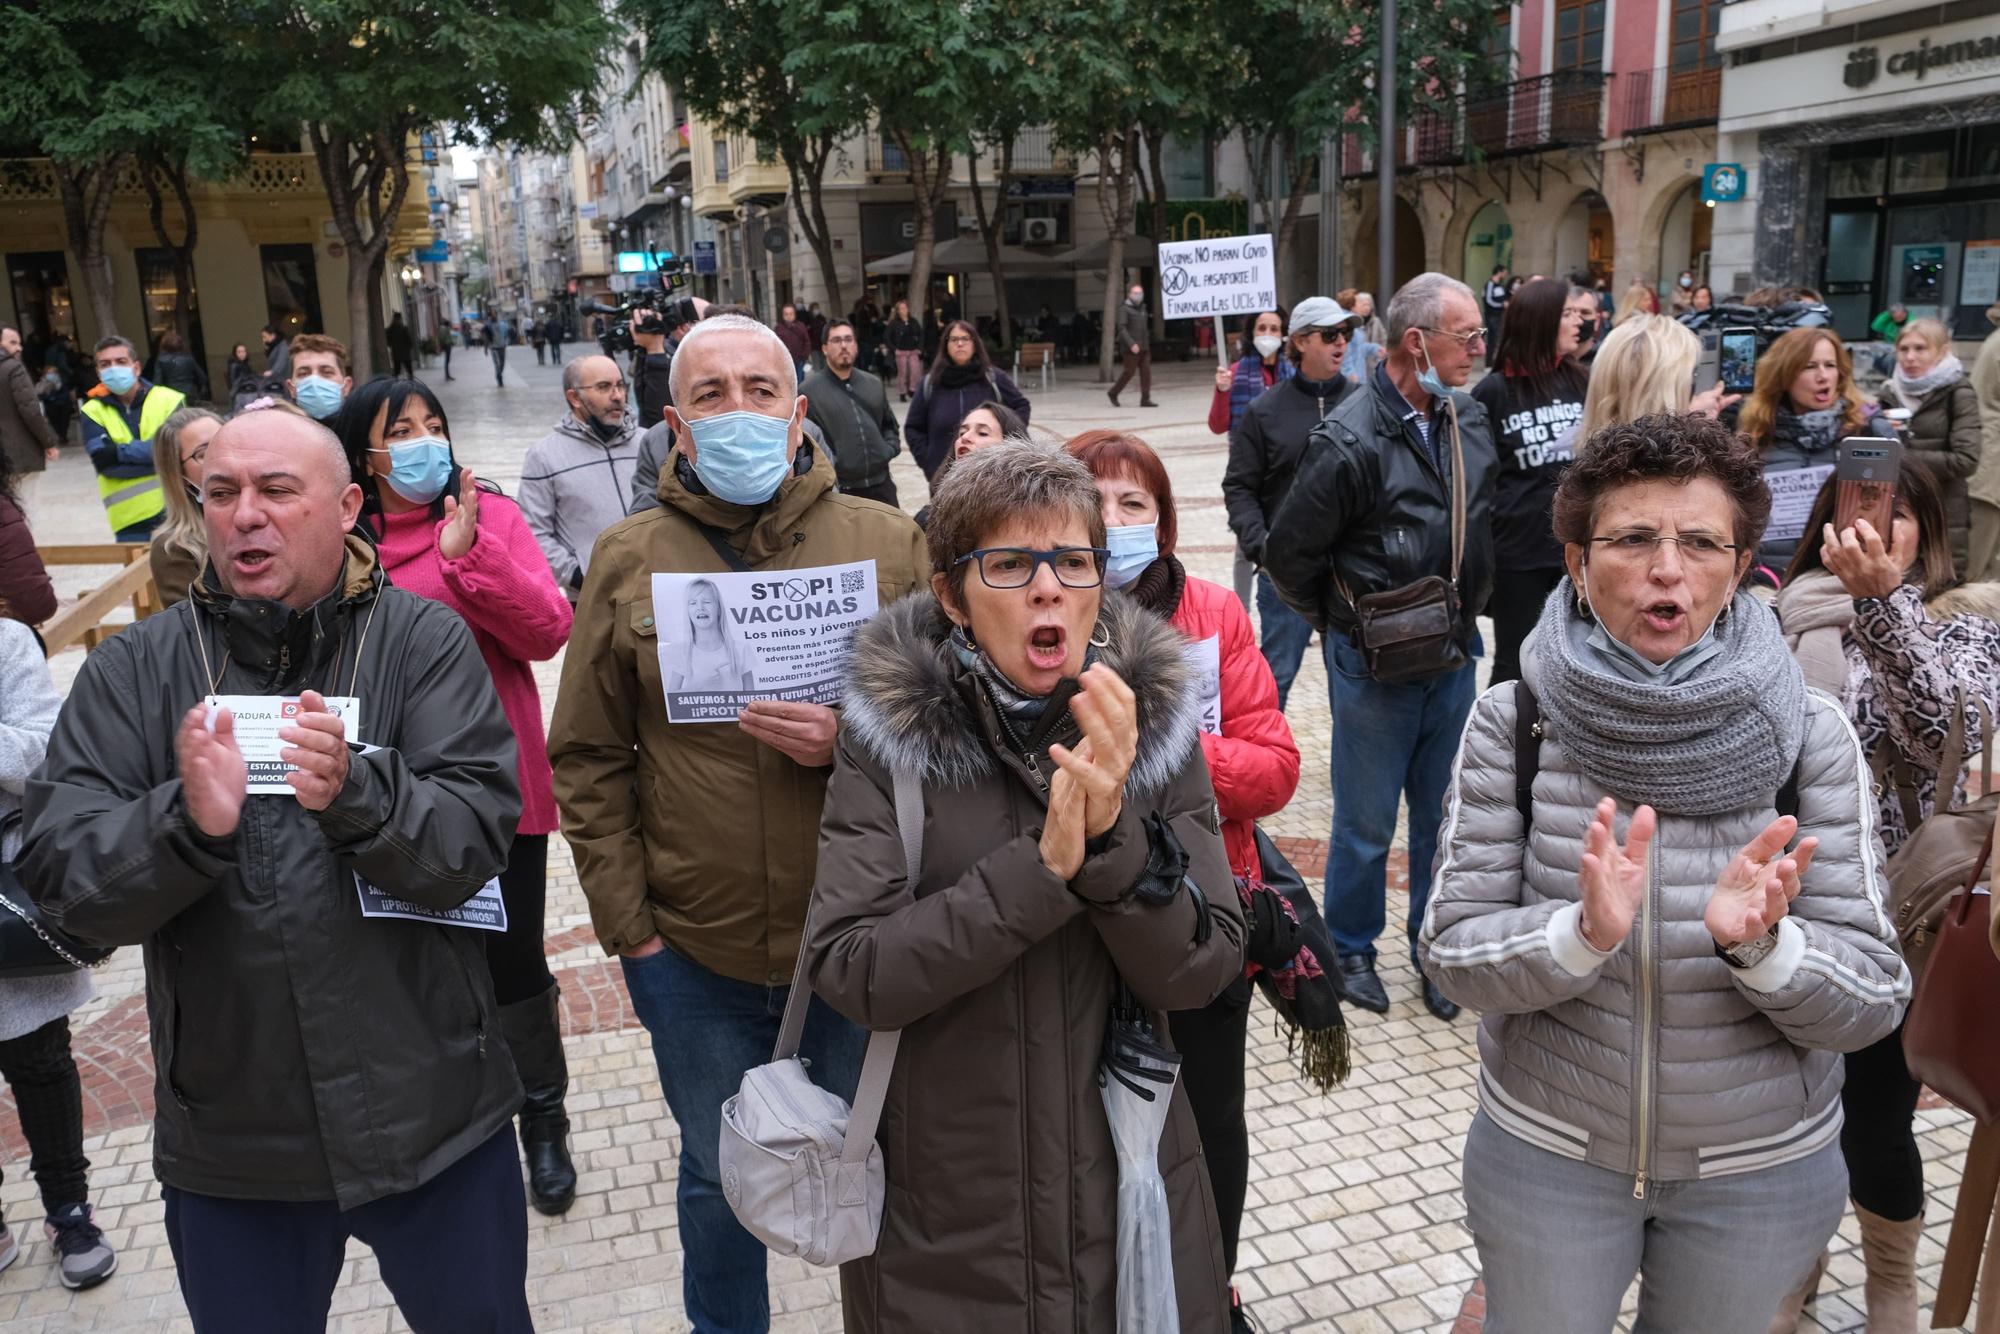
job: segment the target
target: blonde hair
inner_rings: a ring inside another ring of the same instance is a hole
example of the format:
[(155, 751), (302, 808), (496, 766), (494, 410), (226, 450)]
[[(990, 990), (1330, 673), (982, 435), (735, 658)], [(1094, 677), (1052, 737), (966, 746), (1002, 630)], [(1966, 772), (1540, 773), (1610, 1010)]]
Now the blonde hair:
[(163, 548), (182, 552), (201, 564), (207, 560), (206, 530), (202, 514), (187, 493), (187, 479), (181, 460), (180, 437), (189, 426), (204, 420), (221, 424), (224, 419), (215, 411), (199, 407), (184, 407), (171, 414), (156, 432), (153, 442), (155, 469), (160, 481), (166, 517), (154, 536)]
[(1641, 313), (1621, 322), (1607, 335), (1595, 355), (1577, 440), (1588, 440), (1605, 427), (1659, 412), (1684, 413), (1691, 397), (1694, 368), (1700, 356), (1700, 341), (1692, 332), (1671, 317)]
[(1618, 301), (1613, 318), (1614, 326), (1621, 325), (1642, 314), (1651, 314), (1651, 291), (1643, 281), (1635, 280), (1625, 290)]
[(1950, 336), (1942, 321), (1932, 316), (1911, 320), (1903, 329), (1896, 340), (1896, 346), (1900, 347), (1902, 341), (1915, 333), (1935, 352), (1941, 355), (1949, 349)]

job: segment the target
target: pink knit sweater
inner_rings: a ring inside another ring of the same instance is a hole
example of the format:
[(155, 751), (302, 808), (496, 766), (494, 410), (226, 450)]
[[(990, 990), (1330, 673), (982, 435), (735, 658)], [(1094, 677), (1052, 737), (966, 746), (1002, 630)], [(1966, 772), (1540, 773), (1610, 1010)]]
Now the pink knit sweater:
[(370, 523), (381, 527), (377, 547), (389, 581), (405, 590), (450, 606), (466, 621), (490, 670), (502, 707), (516, 736), (523, 809), (517, 832), (529, 835), (555, 833), (559, 824), (539, 695), (530, 662), (551, 659), (565, 644), (572, 629), (572, 610), (515, 502), (493, 494), (480, 495), (477, 538), (463, 559), (445, 562), (438, 551), (438, 533), (443, 526), (421, 508), (398, 515), (370, 516)]

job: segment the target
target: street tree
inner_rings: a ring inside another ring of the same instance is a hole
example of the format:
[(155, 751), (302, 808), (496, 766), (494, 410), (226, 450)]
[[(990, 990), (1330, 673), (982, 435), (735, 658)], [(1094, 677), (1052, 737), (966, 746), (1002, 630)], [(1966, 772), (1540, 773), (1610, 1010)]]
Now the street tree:
[[(1273, 236), (1274, 262), (1282, 283), (1305, 201), (1316, 183), (1324, 138), (1351, 135), (1366, 149), (1378, 145), (1381, 103), (1376, 91), (1381, 15), (1380, 0), (1358, 0), (1338, 8), (1303, 0), (1248, 0), (1225, 10), (1229, 44), (1237, 54), (1243, 76), (1224, 84), (1216, 121), (1242, 132), (1251, 162), (1252, 213)], [(1398, 6), (1398, 49), (1414, 54), (1397, 72), (1398, 122), (1410, 126), (1421, 108), (1438, 108), (1478, 73), (1493, 20), (1488, 0), (1428, 0)]]
[(856, 102), (823, 94), (828, 73), (808, 67), (796, 68), (787, 58), (810, 34), (813, 8), (774, 0), (617, 0), (617, 16), (644, 36), (642, 66), (679, 88), (691, 112), (715, 128), (745, 137), (775, 156), (785, 168), (792, 190), (794, 220), (819, 262), (832, 311), (845, 310), (824, 198), (825, 175), (845, 136), (860, 123)]
[(267, 93), (260, 111), (267, 122), (305, 125), (335, 226), (348, 252), (347, 303), (355, 344), (350, 350), (357, 379), (388, 363), (379, 296), (421, 133), (434, 131), (441, 145), (454, 135), (492, 144), (559, 150), (573, 140), (581, 117), (592, 112), (613, 34), (610, 17), (596, 0), (290, 0), (275, 9), (238, 0), (185, 0), (218, 23), (255, 17), (215, 29), (243, 35), (233, 54), (261, 66)]

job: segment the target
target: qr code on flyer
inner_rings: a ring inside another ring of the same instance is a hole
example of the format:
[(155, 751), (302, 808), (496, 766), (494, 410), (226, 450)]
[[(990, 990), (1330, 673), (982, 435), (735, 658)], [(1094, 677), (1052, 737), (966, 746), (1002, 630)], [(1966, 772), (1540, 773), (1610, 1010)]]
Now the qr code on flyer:
[(865, 572), (858, 570), (841, 571), (840, 578), (840, 590), (842, 594), (856, 594), (863, 591), (866, 583)]

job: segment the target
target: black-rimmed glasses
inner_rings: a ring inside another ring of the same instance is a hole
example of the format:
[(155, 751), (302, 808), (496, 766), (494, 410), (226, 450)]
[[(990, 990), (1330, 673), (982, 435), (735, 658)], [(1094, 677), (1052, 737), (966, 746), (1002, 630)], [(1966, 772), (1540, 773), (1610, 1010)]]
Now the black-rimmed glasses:
[(1090, 547), (1067, 547), (1045, 550), (1005, 547), (976, 549), (958, 558), (953, 565), (975, 562), (981, 578), (988, 587), (998, 590), (1011, 590), (1025, 587), (1032, 583), (1041, 565), (1047, 564), (1065, 588), (1086, 589), (1101, 586), (1103, 565), (1109, 554), (1108, 548)]

